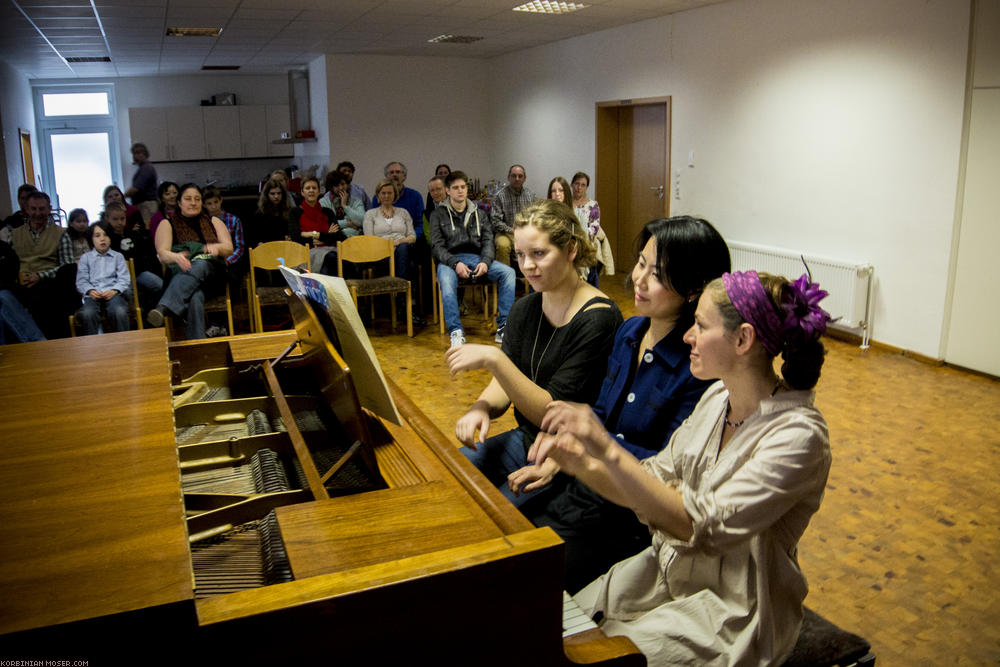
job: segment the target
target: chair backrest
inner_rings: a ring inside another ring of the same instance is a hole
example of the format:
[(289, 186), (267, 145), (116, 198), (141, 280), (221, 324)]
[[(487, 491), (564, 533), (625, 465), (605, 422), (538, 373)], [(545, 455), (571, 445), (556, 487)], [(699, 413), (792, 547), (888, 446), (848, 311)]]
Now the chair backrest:
[(309, 267), (309, 246), (291, 241), (273, 241), (258, 245), (256, 248), (250, 248), (249, 254), (251, 271), (257, 268), (268, 270), (277, 270), (279, 266), (284, 265), (290, 268), (304, 264)]
[(390, 275), (395, 276), (394, 255), (394, 246), (391, 239), (370, 235), (357, 235), (337, 243), (338, 260), (339, 275), (343, 276), (343, 262), (362, 263), (375, 262), (386, 258), (390, 259)]
[(133, 258), (127, 258), (127, 264), (130, 280), (132, 296), (132, 305), (135, 315), (137, 323), (137, 329), (142, 330), (143, 328), (142, 314), (140, 306), (138, 289)]

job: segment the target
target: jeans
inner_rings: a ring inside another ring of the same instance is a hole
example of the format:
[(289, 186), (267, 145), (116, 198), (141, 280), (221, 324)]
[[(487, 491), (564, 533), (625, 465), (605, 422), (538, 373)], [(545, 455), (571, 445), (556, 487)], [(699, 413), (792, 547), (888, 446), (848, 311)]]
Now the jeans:
[(511, 490), (507, 479), (509, 474), (525, 466), (529, 465), (526, 458), (527, 450), (531, 443), (525, 443), (526, 434), (519, 429), (513, 430), (493, 436), (478, 444), (478, 449), (474, 450), (463, 445), (459, 451), (477, 467), (484, 475), (514, 506), (519, 508), (540, 494), (551, 490), (548, 486), (515, 496)]
[(23, 306), (11, 290), (0, 290), (0, 345), (12, 343), (47, 340), (28, 311)]
[(98, 333), (102, 310), (107, 312), (108, 328), (113, 331), (126, 331), (130, 330), (129, 315), (129, 296), (127, 292), (123, 294), (117, 294), (109, 301), (96, 301), (89, 296), (85, 296), (81, 308), (77, 311), (76, 316), (81, 328), (81, 332), (85, 335), (93, 335)]
[(154, 273), (149, 271), (141, 271), (136, 277), (136, 281), (139, 294), (140, 306), (145, 312), (154, 307), (163, 291), (163, 279)]
[(186, 339), (198, 339), (205, 338), (204, 294), (203, 285), (220, 271), (216, 262), (198, 259), (191, 262), (191, 269), (187, 272), (178, 272), (169, 283), (157, 307), (161, 310), (165, 309), (174, 314), (186, 317)]
[[(462, 328), (457, 297), (458, 277), (454, 269), (444, 264), (437, 264), (437, 275), (441, 290), (442, 307), (446, 327), (449, 333)], [(497, 326), (503, 326), (506, 322), (507, 316), (514, 301), (515, 281), (515, 274), (512, 268), (497, 261), (490, 262), (486, 278), (491, 282), (498, 283), (498, 307)], [(480, 262), (479, 256), (468, 253), (458, 253), (455, 258), (473, 270)]]

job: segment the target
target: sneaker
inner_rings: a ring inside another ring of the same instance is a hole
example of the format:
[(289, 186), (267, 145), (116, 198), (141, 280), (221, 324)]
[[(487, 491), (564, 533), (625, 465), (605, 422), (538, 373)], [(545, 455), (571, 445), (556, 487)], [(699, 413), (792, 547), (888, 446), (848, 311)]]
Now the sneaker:
[(465, 344), (466, 340), (462, 329), (454, 329), (450, 334), (450, 348), (457, 347)]
[(155, 328), (162, 327), (164, 323), (164, 316), (162, 312), (157, 309), (152, 309), (147, 315), (147, 320), (150, 325)]
[(505, 330), (505, 323), (498, 325), (495, 335), (495, 342), (498, 344), (502, 344), (504, 336)]

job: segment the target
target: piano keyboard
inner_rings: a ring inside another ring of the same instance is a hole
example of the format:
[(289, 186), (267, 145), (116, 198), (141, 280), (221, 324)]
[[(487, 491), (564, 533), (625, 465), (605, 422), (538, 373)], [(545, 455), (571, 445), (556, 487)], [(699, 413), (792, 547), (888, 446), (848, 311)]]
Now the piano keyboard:
[(586, 615), (582, 609), (569, 595), (566, 591), (563, 591), (563, 619), (562, 623), (563, 631), (563, 638), (583, 632), (598, 627), (591, 618)]

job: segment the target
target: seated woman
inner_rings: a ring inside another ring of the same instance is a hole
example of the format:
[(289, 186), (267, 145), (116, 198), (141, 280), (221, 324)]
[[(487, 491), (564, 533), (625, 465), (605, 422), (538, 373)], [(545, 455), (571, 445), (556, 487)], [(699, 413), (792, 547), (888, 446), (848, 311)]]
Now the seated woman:
[(135, 229), (139, 227), (146, 229), (140, 210), (136, 207), (126, 202), (123, 193), (117, 185), (112, 184), (106, 187), (103, 192), (102, 198), (105, 208), (112, 203), (119, 203), (125, 206), (126, 214), (126, 223), (129, 230)]
[(375, 195), (380, 205), (366, 212), (363, 221), (363, 234), (392, 239), (395, 249), (395, 276), (409, 279), (409, 264), (410, 250), (416, 239), (412, 218), (406, 210), (392, 205), (399, 196), (400, 186), (390, 179), (383, 179), (376, 186)]
[(249, 224), (245, 228), (246, 246), (251, 249), (262, 243), (280, 240), (284, 240), (288, 234), (288, 225), (291, 208), (288, 203), (289, 198), (284, 186), (279, 179), (270, 179), (263, 185), (258, 202), (258, 207)]
[[(831, 461), (827, 425), (813, 403), (813, 389), (819, 377), (825, 349), (819, 339), (830, 316), (817, 305), (826, 294), (804, 276), (795, 282), (751, 271), (727, 274), (709, 284), (699, 301), (693, 327), (684, 335), (691, 348), (691, 372), (696, 378), (721, 378), (708, 389), (689, 418), (676, 430), (664, 451), (641, 462), (607, 432), (590, 410), (560, 402), (550, 405), (528, 458), (541, 465), (549, 457), (609, 500), (633, 510), (653, 531), (653, 546), (616, 565), (574, 597), (586, 614), (602, 616), (601, 626), (606, 635), (628, 635), (645, 654), (650, 665), (681, 664), (718, 665), (781, 664), (793, 649), (803, 616), (802, 603), (808, 589), (796, 559), (797, 543), (822, 500)], [(782, 355), (781, 377), (775, 376), (774, 357)]]
[[(681, 338), (692, 325), (695, 307), (705, 285), (730, 269), (730, 253), (724, 240), (711, 224), (701, 219), (685, 216), (649, 221), (636, 240), (637, 260), (630, 277), (637, 316), (627, 319), (616, 335), (602, 389), (593, 409), (597, 417), (622, 446), (640, 460), (657, 454), (667, 443), (674, 430), (688, 417), (710, 382), (692, 377), (689, 367), (690, 348)], [(644, 549), (650, 542), (650, 534), (632, 512), (602, 498), (579, 480), (572, 480), (544, 505), (521, 509), (538, 526), (550, 525), (566, 544), (565, 590), (575, 593), (615, 563)], [(559, 469), (551, 457), (540, 466), (526, 466), (509, 477), (512, 492), (532, 491), (550, 482)]]
[(596, 286), (599, 284), (599, 275), (601, 270), (610, 275), (614, 273), (614, 264), (611, 249), (607, 237), (600, 224), (601, 212), (597, 201), (587, 196), (587, 190), (590, 184), (590, 176), (583, 172), (577, 172), (573, 177), (571, 188), (572, 192), (572, 200), (571, 204), (580, 222), (588, 231), (590, 242), (594, 245), (600, 262), (591, 269), (586, 281)]
[[(335, 215), (331, 209), (321, 206), (319, 202), (320, 190), (319, 180), (314, 177), (307, 177), (301, 185), (303, 199), (300, 205), (292, 209), (289, 216), (288, 235), (292, 239), (302, 243), (311, 243), (310, 256), (311, 271), (318, 272), (324, 267), (324, 259), (331, 255), (335, 257), (336, 243), (346, 238), (336, 221)], [(323, 273), (336, 276), (336, 261), (331, 266), (327, 265)]]
[(212, 282), (220, 282), (225, 275), (225, 258), (232, 253), (232, 241), (225, 224), (218, 218), (209, 216), (202, 208), (202, 191), (197, 185), (190, 183), (180, 187), (179, 210), (168, 220), (162, 221), (157, 230), (155, 244), (159, 258), (174, 274), (155, 308), (149, 312), (148, 321), (152, 326), (162, 326), (166, 314), (185, 317), (187, 339), (206, 338), (204, 316), (204, 291)]
[(179, 189), (176, 183), (169, 181), (164, 181), (158, 186), (157, 193), (158, 209), (152, 216), (150, 220), (149, 229), (151, 235), (155, 239), (157, 230), (159, 225), (163, 220), (171, 218), (176, 212), (177, 204), (179, 193)]
[(320, 202), (323, 207), (332, 210), (335, 218), (345, 236), (351, 237), (362, 233), (365, 210), (361, 200), (351, 196), (350, 185), (345, 176), (340, 171), (330, 171), (325, 178), (326, 194), (321, 198)]
[[(593, 251), (582, 236), (571, 208), (553, 200), (539, 200), (524, 208), (514, 220), (514, 248), (518, 263), (534, 291), (514, 303), (507, 320), (501, 349), (488, 345), (459, 345), (448, 350), (446, 357), (451, 373), (486, 368), (494, 377), (465, 415), (456, 424), (457, 439), (465, 445), (461, 450), (515, 505), (521, 506), (527, 499), (544, 491), (552, 492), (552, 485), (515, 496), (508, 486), (508, 475), (527, 465), (526, 454), (535, 437), (549, 401), (556, 400), (591, 402), (597, 397), (603, 377), (604, 365), (622, 318), (616, 303), (581, 279), (577, 269), (594, 261)], [(501, 416), (513, 403), (517, 429), (486, 439), (492, 419)]]
[(73, 254), (73, 260), (78, 263), (81, 257), (91, 249), (91, 245), (90, 236), (91, 236), (89, 219), (86, 210), (82, 208), (75, 208), (69, 212), (66, 233), (71, 243)]

